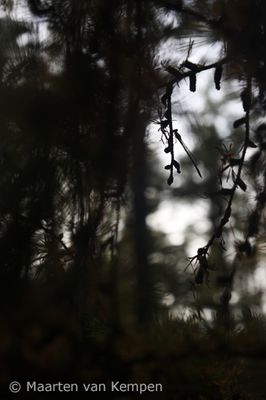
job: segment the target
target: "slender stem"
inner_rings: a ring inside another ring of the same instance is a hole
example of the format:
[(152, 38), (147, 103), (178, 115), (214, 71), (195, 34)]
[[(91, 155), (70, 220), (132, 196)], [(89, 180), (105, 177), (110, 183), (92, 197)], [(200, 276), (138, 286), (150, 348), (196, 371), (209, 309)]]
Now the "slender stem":
[[(235, 195), (239, 180), (241, 178), (241, 174), (243, 169), (246, 154), (250, 139), (250, 107), (248, 107), (246, 111), (245, 124), (245, 137), (243, 145), (243, 148), (239, 165), (237, 173), (236, 178), (233, 185), (231, 194), (226, 208), (224, 213), (224, 217), (229, 214)], [(219, 225), (213, 234), (205, 247), (206, 251), (206, 253), (217, 237), (217, 232), (222, 231), (225, 224), (222, 219)], [(247, 83), (247, 91), (249, 98), (251, 95), (251, 78), (248, 78)]]
[(170, 92), (168, 99), (167, 104), (168, 102), (168, 109), (169, 119), (168, 117), (169, 125), (169, 135), (168, 144), (171, 150), (171, 167), (170, 178), (173, 179), (174, 170), (173, 172), (174, 166), (173, 162), (174, 160), (174, 136), (173, 131), (172, 112), (172, 107), (171, 94)]
[(69, 256), (73, 259), (75, 259), (74, 255), (72, 253), (69, 248), (68, 248), (62, 240), (61, 238), (56, 235), (49, 229), (45, 227), (42, 224), (41, 228), (50, 235), (52, 235), (62, 246), (66, 251)]
[(228, 63), (229, 61), (228, 57), (225, 57), (213, 63), (206, 65), (196, 65), (196, 66), (195, 70), (191, 71), (191, 70), (184, 72), (180, 72), (176, 78), (169, 80), (165, 86), (165, 83), (161, 85), (158, 89), (160, 89), (166, 86), (168, 87), (172, 86), (176, 83), (178, 83), (182, 80), (191, 76), (207, 70), (214, 69), (219, 66)]

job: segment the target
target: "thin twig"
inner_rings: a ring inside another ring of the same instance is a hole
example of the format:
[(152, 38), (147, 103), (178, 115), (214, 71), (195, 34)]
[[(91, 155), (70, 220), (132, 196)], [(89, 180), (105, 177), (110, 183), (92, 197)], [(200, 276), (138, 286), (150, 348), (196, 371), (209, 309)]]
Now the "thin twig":
[(69, 256), (74, 260), (75, 259), (74, 255), (71, 251), (65, 244), (62, 239), (53, 233), (51, 229), (44, 227), (46, 226), (41, 225), (41, 229), (45, 231), (47, 233), (55, 238), (62, 246), (66, 251)]
[[(241, 179), (241, 175), (243, 168), (247, 150), (250, 140), (250, 107), (248, 107), (246, 111), (245, 130), (245, 137), (243, 145), (242, 153), (238, 169), (234, 183), (231, 189), (231, 194), (227, 206), (225, 210), (224, 215), (215, 231), (205, 247), (207, 252), (212, 245), (216, 238), (221, 236), (224, 227), (229, 220), (231, 213), (231, 208), (235, 195), (238, 185), (239, 180)], [(248, 78), (247, 89), (249, 97), (251, 95), (251, 80), (252, 79)]]

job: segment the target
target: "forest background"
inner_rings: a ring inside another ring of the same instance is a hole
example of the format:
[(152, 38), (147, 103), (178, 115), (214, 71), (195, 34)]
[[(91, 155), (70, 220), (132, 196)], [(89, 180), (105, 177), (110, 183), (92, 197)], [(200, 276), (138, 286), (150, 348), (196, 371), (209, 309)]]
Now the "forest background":
[[(266, 390), (264, 382), (266, 345), (265, 304), (265, 170), (266, 128), (265, 122), (266, 58), (265, 38), (266, 6), (263, 1), (215, 0), (190, 1), (92, 0), (34, 0), (2, 1), (0, 25), (0, 189), (0, 247), (1, 257), (0, 280), (1, 289), (0, 376), (1, 389), (7, 398), (9, 382), (33, 380), (41, 382), (158, 382), (163, 385), (164, 391), (150, 396), (162, 399), (265, 399)], [(170, 204), (177, 216), (175, 239), (168, 235), (162, 207)], [(183, 221), (194, 214), (199, 214), (184, 231)], [(132, 399), (134, 394), (126, 393), (123, 398)], [(115, 393), (108, 393), (110, 398), (120, 397)]]

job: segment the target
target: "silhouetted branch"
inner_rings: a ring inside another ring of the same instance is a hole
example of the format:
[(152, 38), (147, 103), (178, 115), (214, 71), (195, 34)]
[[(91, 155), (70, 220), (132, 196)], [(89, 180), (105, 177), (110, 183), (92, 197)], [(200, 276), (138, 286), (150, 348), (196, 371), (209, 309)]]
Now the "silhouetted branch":
[(62, 239), (61, 235), (55, 235), (52, 229), (46, 228), (45, 226), (41, 225), (41, 229), (43, 230), (48, 234), (56, 239), (61, 245), (65, 250), (68, 255), (74, 260), (75, 258), (74, 254), (71, 251), (65, 244), (63, 240)]
[[(250, 140), (250, 118), (251, 96), (251, 80), (249, 77), (247, 81), (247, 86), (245, 90), (241, 93), (242, 102), (245, 113), (245, 135), (244, 142), (242, 148), (242, 152), (241, 157), (238, 164), (238, 168), (237, 172), (232, 188), (228, 189), (222, 189), (219, 194), (224, 195), (228, 195), (229, 199), (226, 208), (218, 226), (215, 230), (213, 234), (205, 246), (201, 248), (199, 248), (196, 256), (190, 258), (190, 264), (194, 261), (199, 264), (198, 275), (201, 271), (202, 278), (197, 280), (197, 274), (195, 279), (196, 283), (203, 283), (203, 278), (204, 272), (207, 272), (209, 268), (208, 266), (207, 259), (208, 252), (210, 248), (217, 239), (221, 238), (225, 227), (229, 221), (231, 216), (231, 211), (233, 202), (237, 188), (239, 187), (243, 190), (246, 190), (246, 186), (242, 180), (241, 176), (245, 160), (247, 150), (249, 146)], [(245, 93), (244, 97), (243, 93)]]
[[(167, 141), (167, 146), (164, 151), (171, 154), (171, 159), (170, 163), (164, 167), (171, 172), (167, 181), (168, 185), (172, 184), (174, 180), (174, 173), (173, 175), (174, 167), (179, 174), (181, 171), (179, 162), (176, 161), (174, 157), (174, 137), (177, 139), (185, 151), (195, 168), (200, 177), (202, 177), (201, 173), (191, 153), (185, 144), (180, 134), (177, 129), (173, 129), (172, 116), (172, 93), (174, 89), (174, 84), (178, 85), (180, 81), (188, 77), (190, 81), (190, 90), (194, 92), (196, 91), (196, 77), (198, 73), (215, 68), (215, 73), (214, 77), (215, 85), (218, 90), (220, 89), (220, 82), (222, 74), (222, 65), (228, 61), (227, 57), (216, 62), (206, 65), (202, 65), (193, 63), (187, 59), (177, 68), (170, 66), (165, 67), (167, 72), (176, 77), (171, 80), (165, 85), (165, 93), (161, 96), (161, 101), (166, 110), (163, 117), (160, 120), (160, 129), (164, 137)], [(184, 71), (185, 68), (189, 71)]]

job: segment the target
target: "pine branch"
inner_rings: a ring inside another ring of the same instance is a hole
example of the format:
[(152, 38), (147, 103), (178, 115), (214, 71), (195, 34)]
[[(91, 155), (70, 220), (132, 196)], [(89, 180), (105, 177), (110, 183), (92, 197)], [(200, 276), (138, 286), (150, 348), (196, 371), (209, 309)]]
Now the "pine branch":
[(68, 255), (74, 260), (75, 259), (74, 255), (71, 251), (65, 244), (62, 239), (61, 236), (55, 235), (51, 229), (44, 227), (46, 226), (41, 225), (41, 229), (45, 231), (47, 233), (55, 238), (61, 245), (65, 250)]
[[(229, 199), (226, 208), (218, 226), (207, 243), (204, 247), (198, 249), (197, 255), (193, 257), (190, 257), (190, 261), (189, 265), (193, 262), (199, 263), (198, 272), (195, 279), (197, 283), (203, 283), (203, 278), (204, 272), (208, 272), (209, 267), (208, 266), (207, 258), (208, 252), (210, 248), (214, 243), (217, 239), (221, 238), (225, 227), (228, 223), (230, 219), (231, 215), (231, 210), (232, 206), (235, 196), (237, 188), (244, 184), (241, 177), (246, 155), (250, 142), (250, 119), (251, 97), (251, 78), (248, 78), (247, 83), (247, 87), (241, 95), (243, 107), (245, 111), (245, 135), (244, 142), (242, 148), (242, 152), (238, 167), (237, 173), (232, 188), (228, 189), (222, 189), (219, 194), (225, 195), (225, 194), (229, 195)], [(197, 276), (200, 271), (202, 274), (202, 278), (197, 280)], [(243, 94), (245, 91), (245, 98), (243, 98)], [(202, 266), (204, 259), (204, 269)]]

